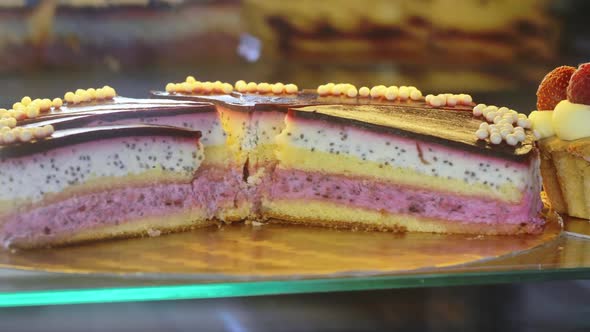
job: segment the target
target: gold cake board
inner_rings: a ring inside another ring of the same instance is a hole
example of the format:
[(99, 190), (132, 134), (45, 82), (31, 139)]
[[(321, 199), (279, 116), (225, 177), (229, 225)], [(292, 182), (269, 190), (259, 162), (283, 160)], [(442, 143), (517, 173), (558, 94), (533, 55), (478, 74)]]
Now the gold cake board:
[(0, 267), (49, 272), (134, 276), (184, 275), (205, 280), (247, 280), (258, 279), (315, 278), (331, 276), (356, 276), (404, 273), (415, 270), (436, 272), (440, 268), (492, 259), (529, 250), (547, 243), (557, 238), (561, 231), (561, 225), (553, 218), (542, 234), (518, 236), (487, 236), (416, 233), (397, 234), (393, 233), (338, 230), (291, 225), (269, 224), (258, 226), (240, 224), (206, 228), (152, 238), (143, 238), (107, 241), (67, 247), (50, 249), (13, 251), (0, 250)]

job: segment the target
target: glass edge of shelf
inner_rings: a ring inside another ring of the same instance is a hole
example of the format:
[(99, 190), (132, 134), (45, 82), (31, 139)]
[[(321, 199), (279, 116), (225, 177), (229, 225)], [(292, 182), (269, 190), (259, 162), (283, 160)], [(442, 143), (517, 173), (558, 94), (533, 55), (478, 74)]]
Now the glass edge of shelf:
[(202, 299), (315, 293), (354, 291), (363, 291), (392, 289), (499, 284), (561, 280), (573, 280), (590, 279), (590, 268), (567, 268), (565, 269), (539, 270), (525, 270), (490, 272), (451, 273), (363, 277), (269, 281), (235, 282), (196, 284), (164, 285), (133, 287), (120, 287), (46, 290), (5, 292), (0, 293), (0, 307), (10, 307), (110, 303)]

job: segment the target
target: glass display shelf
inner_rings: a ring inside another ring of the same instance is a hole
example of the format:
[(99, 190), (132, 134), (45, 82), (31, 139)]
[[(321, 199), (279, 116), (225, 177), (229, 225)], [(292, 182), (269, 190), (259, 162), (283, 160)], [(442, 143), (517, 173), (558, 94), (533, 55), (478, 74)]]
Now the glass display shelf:
[(111, 241), (62, 248), (22, 251), (4, 251), (0, 253), (0, 306), (19, 306), (216, 298), (225, 297), (389, 289), (400, 288), (509, 283), (565, 279), (590, 279), (590, 239), (580, 234), (590, 229), (589, 221), (566, 220), (565, 232), (557, 221), (552, 221), (543, 234), (532, 236), (476, 236), (409, 233), (405, 234), (336, 230), (269, 224), (261, 226), (241, 225), (208, 228), (154, 238)]

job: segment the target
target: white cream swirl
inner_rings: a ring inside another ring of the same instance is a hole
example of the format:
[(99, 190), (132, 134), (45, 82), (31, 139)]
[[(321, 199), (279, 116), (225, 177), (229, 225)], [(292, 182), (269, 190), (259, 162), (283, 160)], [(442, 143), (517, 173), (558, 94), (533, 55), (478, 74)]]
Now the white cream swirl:
[(587, 137), (590, 137), (590, 105), (572, 103), (567, 100), (563, 100), (556, 106), (552, 116), (553, 129), (555, 133), (560, 139), (569, 141)]
[(537, 133), (539, 138), (545, 138), (550, 137), (555, 135), (555, 132), (553, 128), (553, 123), (552, 119), (553, 115), (553, 111), (534, 111), (529, 115), (532, 125), (532, 129)]

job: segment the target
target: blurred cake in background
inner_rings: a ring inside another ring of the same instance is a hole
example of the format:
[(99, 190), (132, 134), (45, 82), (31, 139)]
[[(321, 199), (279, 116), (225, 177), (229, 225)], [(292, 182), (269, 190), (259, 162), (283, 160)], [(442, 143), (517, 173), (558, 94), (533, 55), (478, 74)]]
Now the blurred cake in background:
[(210, 61), (230, 60), (238, 57), (235, 51), (241, 30), (238, 1), (147, 0), (51, 0), (29, 1), (10, 0), (0, 2), (0, 70), (12, 70), (16, 68), (81, 66), (90, 64), (107, 65), (115, 70), (124, 65), (137, 66), (166, 63), (194, 63), (195, 59)]
[(289, 1), (244, 0), (244, 17), (247, 21), (249, 30), (264, 41), (265, 53), (296, 58), (312, 58), (331, 56), (330, 61), (345, 62), (354, 59), (383, 59), (427, 63), (499, 63), (520, 60), (545, 62), (554, 59), (557, 54), (557, 45), (560, 26), (548, 10), (551, 0), (498, 1), (462, 0), (400, 1), (380, 0), (370, 1), (314, 0)]

